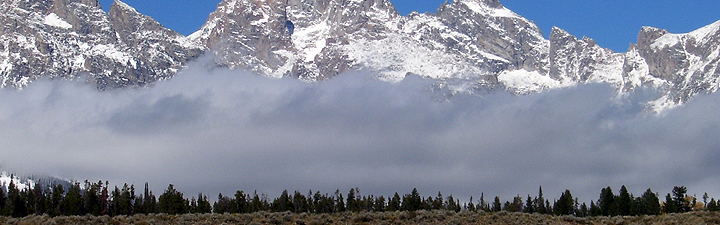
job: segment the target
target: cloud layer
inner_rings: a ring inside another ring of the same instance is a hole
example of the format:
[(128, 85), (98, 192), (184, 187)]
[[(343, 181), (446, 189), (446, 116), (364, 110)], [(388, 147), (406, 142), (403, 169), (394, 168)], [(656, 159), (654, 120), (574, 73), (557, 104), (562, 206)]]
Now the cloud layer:
[(649, 187), (663, 195), (677, 185), (687, 185), (691, 194), (706, 192), (719, 198), (720, 146), (720, 95), (715, 94), (698, 97), (686, 105), (658, 115), (643, 112), (642, 102), (650, 98), (652, 93), (633, 93), (627, 98), (617, 99), (613, 88), (605, 85), (586, 85), (525, 96), (515, 96), (501, 92), (479, 95), (458, 95), (441, 102), (431, 90), (431, 81), (410, 77), (396, 84), (377, 81), (365, 72), (352, 72), (324, 82), (306, 83), (293, 79), (270, 79), (242, 72), (207, 68), (199, 64), (152, 88), (99, 92), (87, 85), (68, 81), (38, 81), (21, 91), (0, 89), (0, 165), (13, 170), (80, 180), (110, 180), (115, 186), (127, 181), (140, 187), (146, 181), (159, 193), (171, 182), (190, 197), (199, 192), (215, 196), (220, 192), (231, 195), (235, 190), (258, 191), (274, 196), (286, 189), (306, 192), (310, 189), (331, 193), (338, 189), (346, 193), (351, 187), (359, 187), (362, 194), (391, 195), (395, 192), (406, 193), (417, 187), (424, 196), (436, 195), (437, 191), (467, 199), (472, 195), (500, 196), (504, 201), (516, 195), (536, 194), (541, 184), (547, 197), (556, 198), (567, 188), (583, 201), (597, 200), (601, 188), (610, 186), (616, 191), (624, 184), (637, 196)]

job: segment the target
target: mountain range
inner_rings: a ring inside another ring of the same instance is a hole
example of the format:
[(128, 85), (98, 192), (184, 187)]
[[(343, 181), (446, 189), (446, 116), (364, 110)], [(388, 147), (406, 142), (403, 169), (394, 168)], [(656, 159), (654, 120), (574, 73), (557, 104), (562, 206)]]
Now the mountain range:
[(129, 87), (140, 87), (172, 77), (194, 60), (204, 55), (212, 55), (214, 66), (245, 70), (271, 77), (293, 77), (311, 82), (328, 79), (350, 70), (370, 70), (381, 80), (396, 82), (411, 74), (438, 81), (457, 92), (493, 89), (506, 89), (518, 94), (525, 94), (586, 83), (607, 83), (617, 88), (619, 94), (629, 93), (639, 88), (651, 88), (659, 91), (660, 97), (647, 106), (656, 111), (682, 104), (698, 94), (716, 92), (720, 86), (720, 21), (686, 34), (673, 34), (659, 28), (641, 27), (637, 41), (624, 53), (617, 53), (597, 45), (592, 39), (585, 37), (580, 39), (555, 26), (546, 40), (536, 24), (504, 7), (498, 0), (455, 0), (441, 5), (435, 13), (412, 13), (407, 16), (400, 15), (389, 0), (223, 0), (198, 31), (186, 37), (171, 30), (119, 0), (115, 0), (108, 13), (104, 12), (97, 0), (3, 0), (0, 4), (2, 27), (0, 38), (0, 85), (4, 87), (23, 88), (33, 81), (44, 78), (59, 79), (83, 79), (102, 90)]

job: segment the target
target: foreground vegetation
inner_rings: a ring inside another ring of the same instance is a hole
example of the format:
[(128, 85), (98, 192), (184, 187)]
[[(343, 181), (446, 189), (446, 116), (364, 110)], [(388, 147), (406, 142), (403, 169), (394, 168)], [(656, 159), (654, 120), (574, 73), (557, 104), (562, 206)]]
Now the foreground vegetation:
[(536, 213), (532, 214), (516, 212), (499, 212), (469, 211), (465, 210), (458, 212), (446, 210), (419, 211), (371, 212), (351, 212), (315, 214), (311, 213), (271, 212), (259, 212), (243, 214), (186, 214), (180, 215), (158, 214), (123, 216), (64, 216), (52, 217), (45, 215), (39, 216), (35, 215), (22, 218), (0, 217), (0, 223), (5, 224), (309, 224), (450, 224), (606, 224), (610, 225), (615, 224), (720, 224), (720, 212), (699, 211), (677, 214), (670, 214), (646, 216), (583, 217), (567, 216), (556, 216)]

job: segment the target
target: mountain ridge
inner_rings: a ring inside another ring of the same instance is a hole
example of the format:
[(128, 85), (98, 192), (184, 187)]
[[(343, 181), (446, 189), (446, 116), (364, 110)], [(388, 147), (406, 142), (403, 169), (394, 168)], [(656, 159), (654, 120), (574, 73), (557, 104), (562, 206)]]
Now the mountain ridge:
[(44, 2), (33, 0), (7, 0), (0, 4), (4, 12), (5, 30), (0, 37), (0, 75), (3, 87), (22, 87), (39, 78), (86, 79), (100, 89), (142, 86), (172, 77), (190, 61), (202, 54), (213, 54), (216, 66), (247, 70), (270, 77), (294, 77), (311, 82), (332, 78), (348, 70), (363, 69), (373, 71), (382, 80), (397, 82), (410, 73), (440, 81), (457, 80), (472, 89), (503, 88), (521, 94), (586, 83), (603, 82), (616, 87), (621, 94), (645, 87), (659, 89), (664, 95), (650, 107), (657, 110), (682, 104), (698, 94), (716, 92), (720, 83), (718, 65), (720, 38), (720, 21), (686, 34), (672, 34), (662, 29), (646, 27), (640, 29), (637, 42), (624, 53), (617, 53), (597, 45), (590, 37), (580, 39), (555, 26), (547, 39), (533, 22), (504, 7), (499, 0), (458, 0), (440, 5), (436, 13), (412, 13), (407, 16), (400, 15), (389, 0), (287, 0), (223, 0), (198, 31), (186, 37), (171, 30), (119, 0), (115, 0), (108, 13), (102, 11), (97, 0), (59, 0)]

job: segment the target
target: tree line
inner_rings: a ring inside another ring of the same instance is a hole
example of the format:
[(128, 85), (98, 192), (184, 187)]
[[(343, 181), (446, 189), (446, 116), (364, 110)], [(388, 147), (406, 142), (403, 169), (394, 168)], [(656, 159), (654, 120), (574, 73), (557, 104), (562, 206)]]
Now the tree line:
[(468, 202), (461, 204), (460, 200), (451, 195), (445, 196), (440, 192), (435, 196), (422, 197), (415, 188), (410, 193), (401, 195), (396, 192), (392, 197), (361, 195), (359, 188), (353, 188), (345, 195), (338, 190), (331, 194), (310, 191), (306, 194), (296, 191), (292, 194), (286, 190), (277, 197), (271, 200), (266, 195), (255, 192), (250, 194), (240, 190), (230, 196), (219, 194), (218, 199), (212, 203), (201, 193), (188, 199), (171, 184), (159, 197), (155, 196), (146, 183), (142, 193), (136, 194), (134, 185), (125, 184), (121, 187), (110, 188), (109, 183), (100, 181), (96, 183), (85, 181), (82, 185), (78, 181), (66, 186), (59, 184), (44, 186), (39, 184), (20, 190), (12, 181), (6, 189), (0, 188), (0, 216), (24, 217), (30, 215), (68, 216), (79, 215), (107, 215), (111, 216), (160, 213), (175, 214), (198, 213), (251, 213), (261, 211), (307, 213), (334, 213), (350, 211), (354, 212), (365, 211), (371, 212), (433, 210), (449, 210), (458, 212), (462, 210), (493, 212), (503, 211), (560, 215), (571, 215), (580, 217), (595, 216), (620, 216), (657, 215), (663, 213), (679, 213), (699, 210), (720, 211), (719, 203), (713, 198), (708, 201), (707, 192), (700, 203), (694, 196), (687, 195), (687, 188), (683, 186), (674, 187), (671, 193), (667, 194), (664, 201), (660, 201), (658, 194), (649, 189), (640, 196), (635, 198), (624, 185), (616, 195), (609, 186), (601, 190), (599, 199), (587, 205), (578, 201), (568, 189), (562, 193), (558, 199), (551, 201), (543, 196), (542, 186), (535, 197), (529, 195), (524, 199), (519, 195), (503, 203), (497, 195), (492, 201), (486, 201), (483, 193), (476, 201), (472, 196)]

